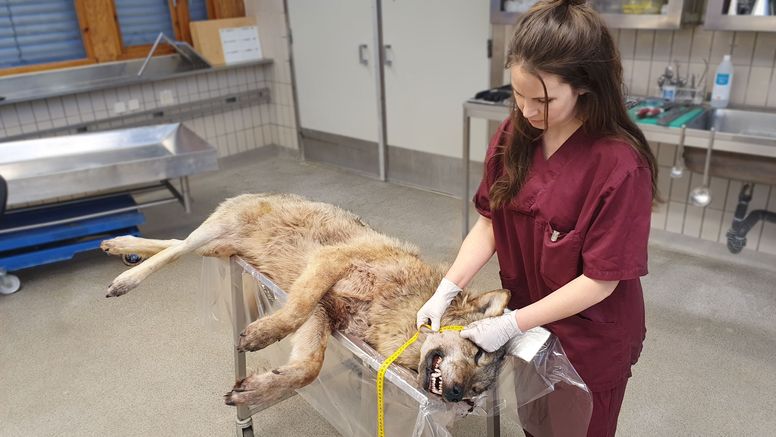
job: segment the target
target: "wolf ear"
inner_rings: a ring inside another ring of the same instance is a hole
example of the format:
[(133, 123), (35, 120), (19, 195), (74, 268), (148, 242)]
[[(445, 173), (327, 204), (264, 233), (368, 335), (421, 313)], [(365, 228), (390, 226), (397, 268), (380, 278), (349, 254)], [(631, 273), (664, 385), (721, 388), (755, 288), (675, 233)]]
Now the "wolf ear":
[(487, 317), (492, 317), (502, 315), (510, 299), (510, 291), (506, 289), (499, 289), (482, 293), (474, 298), (474, 305)]

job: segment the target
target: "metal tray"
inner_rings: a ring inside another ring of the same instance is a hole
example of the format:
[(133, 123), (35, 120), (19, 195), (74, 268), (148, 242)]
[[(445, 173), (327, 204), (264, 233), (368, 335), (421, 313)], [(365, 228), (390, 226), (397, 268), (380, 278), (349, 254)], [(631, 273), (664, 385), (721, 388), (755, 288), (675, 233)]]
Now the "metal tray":
[(64, 197), (183, 177), (204, 171), (217, 170), (217, 153), (215, 148), (180, 123), (169, 124), (59, 137), (0, 143), (0, 173), (8, 184), (7, 206), (11, 208), (15, 205)]

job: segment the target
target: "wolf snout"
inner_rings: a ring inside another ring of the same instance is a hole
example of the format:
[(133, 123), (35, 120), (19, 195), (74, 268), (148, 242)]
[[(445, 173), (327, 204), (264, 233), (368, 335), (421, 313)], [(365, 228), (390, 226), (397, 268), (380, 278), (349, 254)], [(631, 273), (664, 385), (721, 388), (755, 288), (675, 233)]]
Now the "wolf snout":
[(464, 391), (462, 386), (459, 384), (454, 384), (453, 386), (445, 389), (444, 392), (444, 397), (447, 401), (452, 402), (459, 402), (463, 399), (463, 395)]

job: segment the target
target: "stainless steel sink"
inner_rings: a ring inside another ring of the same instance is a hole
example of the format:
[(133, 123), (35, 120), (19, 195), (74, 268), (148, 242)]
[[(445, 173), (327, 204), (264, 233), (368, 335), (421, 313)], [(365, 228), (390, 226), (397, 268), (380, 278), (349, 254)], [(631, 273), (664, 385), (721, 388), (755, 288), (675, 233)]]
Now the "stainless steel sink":
[(192, 63), (178, 55), (156, 56), (147, 66), (142, 77), (136, 76), (145, 60), (141, 59), (90, 65), (81, 67), (4, 77), (0, 78), (0, 96), (4, 97), (1, 104), (8, 104), (42, 98), (46, 98), (74, 93), (134, 84), (156, 79), (173, 77), (210, 68), (206, 61)]
[[(713, 126), (717, 132), (716, 143), (711, 157), (709, 173), (713, 176), (735, 179), (750, 182), (769, 184), (776, 184), (776, 158), (753, 155), (745, 152), (750, 147), (757, 146), (760, 150), (767, 149), (776, 150), (776, 112), (769, 112), (729, 109), (715, 109), (711, 108), (686, 126), (690, 129), (710, 130)], [(693, 172), (703, 173), (706, 156), (705, 148), (684, 148), (685, 165)], [(724, 142), (726, 146), (724, 150), (718, 150), (717, 145)]]
[(713, 127), (719, 132), (746, 136), (776, 139), (776, 112), (761, 112), (745, 110), (727, 109), (710, 109), (687, 125), (688, 128), (708, 130)]

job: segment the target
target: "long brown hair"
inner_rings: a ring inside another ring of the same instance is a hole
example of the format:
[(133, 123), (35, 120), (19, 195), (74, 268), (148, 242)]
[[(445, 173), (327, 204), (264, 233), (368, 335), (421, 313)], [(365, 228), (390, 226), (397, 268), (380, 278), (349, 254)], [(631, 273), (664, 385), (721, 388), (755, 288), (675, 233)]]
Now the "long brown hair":
[[(519, 64), (522, 68), (538, 77), (544, 89), (545, 124), (547, 128), (548, 99), (546, 86), (539, 73), (555, 74), (575, 90), (584, 91), (577, 99), (576, 113), (583, 121), (582, 129), (597, 136), (619, 138), (631, 144), (647, 160), (652, 172), (653, 198), (657, 200), (657, 167), (656, 160), (643, 133), (629, 117), (624, 104), (623, 91), (623, 71), (619, 52), (605, 24), (599, 15), (582, 0), (540, 0), (520, 18), (509, 45), (505, 68)], [(543, 130), (532, 127), (515, 105), (511, 112), (512, 132), (500, 152), (504, 170), (501, 176), (492, 186), (490, 192), (491, 208), (498, 208), (508, 203), (522, 188), (531, 165), (533, 154), (532, 144), (541, 137)]]

